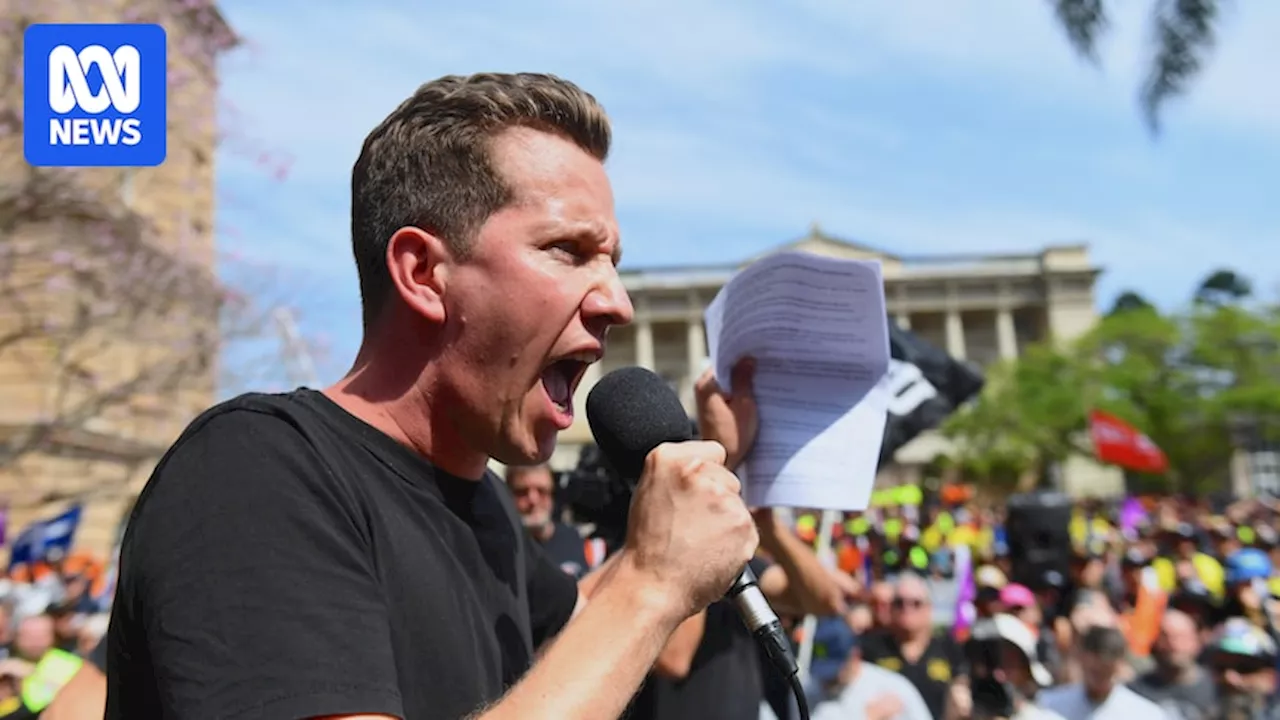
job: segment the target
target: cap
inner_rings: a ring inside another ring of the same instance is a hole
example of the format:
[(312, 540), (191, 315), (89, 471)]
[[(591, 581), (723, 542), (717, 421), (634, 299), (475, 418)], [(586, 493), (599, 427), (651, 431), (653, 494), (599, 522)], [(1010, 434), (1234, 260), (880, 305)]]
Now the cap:
[(1037, 639), (1029, 627), (1013, 616), (1001, 613), (990, 618), (982, 619), (975, 623), (971, 635), (972, 640), (1003, 640), (1017, 647), (1028, 662), (1033, 679), (1042, 687), (1048, 687), (1054, 684), (1052, 675), (1038, 658), (1036, 650)]
[(1277, 658), (1277, 649), (1274, 641), (1262, 630), (1244, 618), (1236, 617), (1227, 620), (1211, 645), (1215, 651), (1222, 654), (1270, 660)]
[(858, 637), (842, 616), (819, 620), (815, 629), (812, 659), (810, 665), (810, 675), (817, 682), (825, 684), (835, 680), (851, 652), (858, 647)]
[(991, 565), (983, 565), (977, 569), (974, 576), (975, 584), (978, 587), (988, 587), (1000, 589), (1009, 583), (1006, 576), (998, 567)]
[(1000, 592), (1000, 599), (1003, 605), (1010, 608), (1019, 608), (1032, 607), (1036, 605), (1036, 599), (1033, 593), (1030, 589), (1023, 585), (1015, 583), (1012, 583), (1005, 586)]

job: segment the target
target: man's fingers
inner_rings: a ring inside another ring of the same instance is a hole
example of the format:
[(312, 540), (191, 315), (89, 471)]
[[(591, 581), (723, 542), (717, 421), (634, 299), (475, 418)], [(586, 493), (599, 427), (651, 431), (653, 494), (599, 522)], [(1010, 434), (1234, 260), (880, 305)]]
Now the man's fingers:
[(714, 368), (708, 368), (699, 377), (695, 384), (695, 394), (701, 398), (706, 398), (722, 392), (715, 377)]

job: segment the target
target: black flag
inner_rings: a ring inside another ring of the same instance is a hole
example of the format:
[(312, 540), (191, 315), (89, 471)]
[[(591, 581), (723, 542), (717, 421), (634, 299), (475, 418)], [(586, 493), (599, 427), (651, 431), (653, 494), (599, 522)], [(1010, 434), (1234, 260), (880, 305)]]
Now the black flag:
[(911, 332), (900, 328), (890, 318), (889, 327), (891, 356), (889, 374), (893, 396), (891, 400), (880, 462), (881, 467), (891, 461), (896, 451), (920, 434), (937, 427), (964, 403), (979, 393), (984, 385), (984, 377), (974, 367), (955, 358)]

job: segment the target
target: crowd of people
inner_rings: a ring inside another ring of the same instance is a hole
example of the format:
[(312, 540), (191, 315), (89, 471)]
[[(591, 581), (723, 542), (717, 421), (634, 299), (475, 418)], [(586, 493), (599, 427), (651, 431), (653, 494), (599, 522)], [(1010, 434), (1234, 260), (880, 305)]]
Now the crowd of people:
[(72, 683), (102, 683), (105, 664), (103, 639), (109, 624), (110, 595), (103, 561), (78, 552), (67, 556), (51, 555), (36, 562), (15, 564), (0, 582), (0, 720), (25, 720), (36, 717), (52, 720), (85, 717), (79, 708), (70, 707), (73, 693), (54, 705), (61, 691)]
[[(819, 613), (805, 682), (814, 719), (933, 720), (990, 717), (1081, 720), (1087, 718), (1196, 720), (1280, 717), (1277, 692), (1280, 541), (1275, 530), (1280, 506), (1269, 500), (1245, 500), (1218, 507), (1205, 499), (1172, 497), (1077, 502), (1065, 531), (1071, 546), (1062, 548), (1061, 569), (1030, 577), (1013, 563), (1003, 505), (933, 497), (916, 504), (883, 506), (847, 516), (836, 528), (829, 560), (821, 561), (816, 546), (819, 513), (756, 513), (762, 536), (761, 585), (793, 628), (797, 651), (804, 641), (800, 610)], [(660, 662), (632, 706), (635, 718), (794, 718), (797, 710), (767, 664), (759, 661), (729, 606), (718, 612), (713, 605), (698, 633), (677, 634), (672, 644), (683, 642), (683, 662)], [(507, 483), (530, 532), (566, 572), (580, 576), (602, 561), (608, 549), (556, 503), (557, 477), (546, 467), (508, 468)], [(785, 591), (789, 585), (801, 590), (799, 603)], [(814, 566), (821, 566), (824, 578), (814, 579)], [(663, 657), (682, 657), (673, 647)]]

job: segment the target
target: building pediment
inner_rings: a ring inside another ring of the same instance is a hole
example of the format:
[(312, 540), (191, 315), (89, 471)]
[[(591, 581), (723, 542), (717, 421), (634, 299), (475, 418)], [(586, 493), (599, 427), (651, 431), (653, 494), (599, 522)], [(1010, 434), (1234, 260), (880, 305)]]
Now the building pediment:
[(755, 261), (772, 254), (791, 251), (806, 252), (833, 258), (880, 261), (886, 275), (896, 274), (902, 263), (899, 257), (871, 247), (825, 234), (818, 225), (814, 223), (808, 235), (789, 243), (774, 248), (747, 259), (741, 266), (745, 267)]

